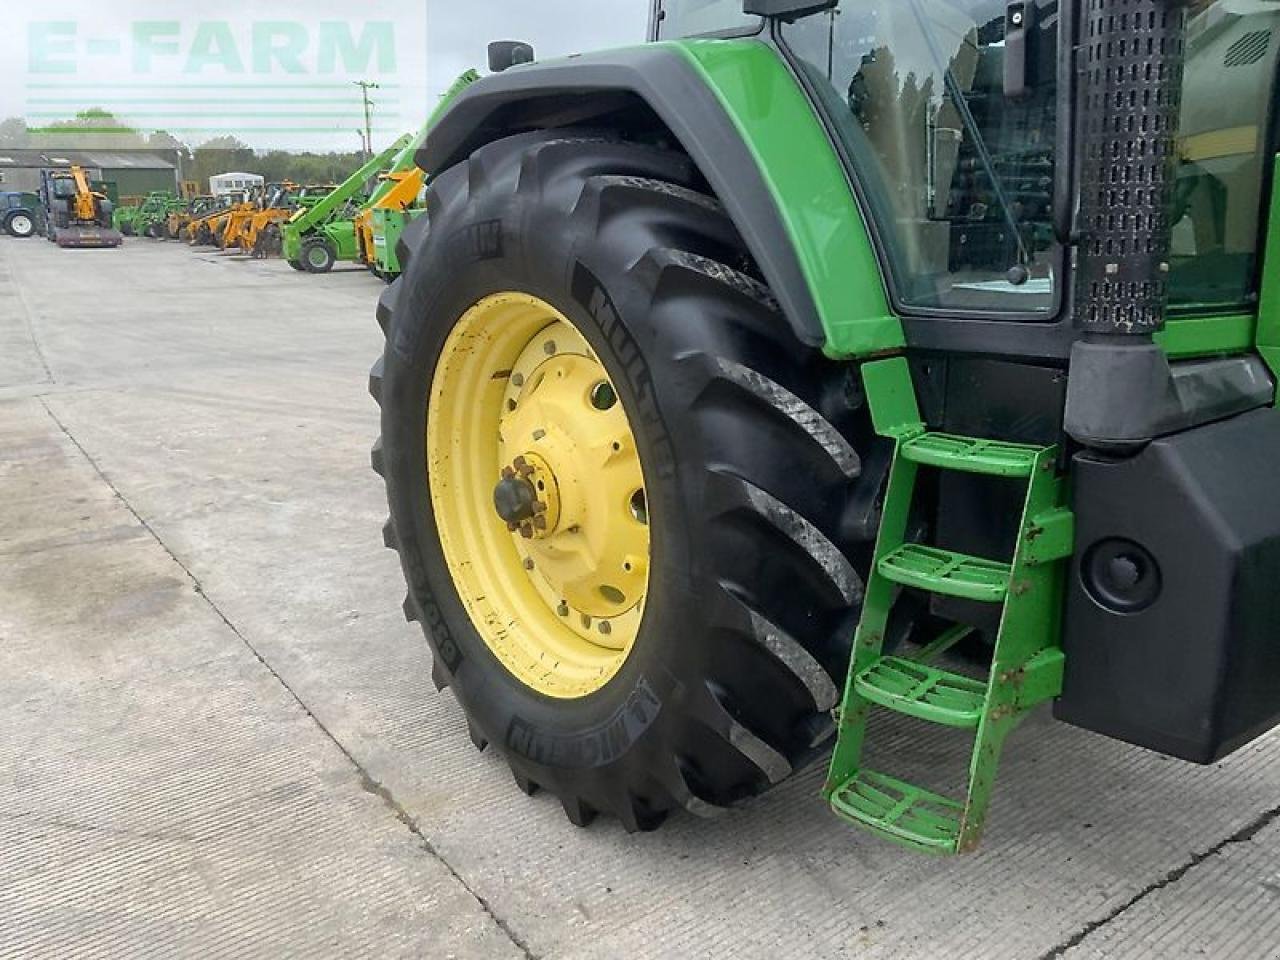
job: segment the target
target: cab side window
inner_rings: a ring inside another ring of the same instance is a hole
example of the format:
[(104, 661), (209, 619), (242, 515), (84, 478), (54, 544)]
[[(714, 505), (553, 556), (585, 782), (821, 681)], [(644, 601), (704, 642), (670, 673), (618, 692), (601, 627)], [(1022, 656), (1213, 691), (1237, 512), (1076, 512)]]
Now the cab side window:
[(834, 12), (784, 27), (784, 38), (823, 92), (854, 165), (889, 260), (896, 298), (907, 307), (1050, 314), (1055, 306), (1057, 251), (1052, 228), (1052, 204), (1056, 155), (1056, 1), (1029, 2), (1034, 14), (1026, 92), (1015, 98), (1005, 94), (1006, 4), (1003, 0), (844, 0)]

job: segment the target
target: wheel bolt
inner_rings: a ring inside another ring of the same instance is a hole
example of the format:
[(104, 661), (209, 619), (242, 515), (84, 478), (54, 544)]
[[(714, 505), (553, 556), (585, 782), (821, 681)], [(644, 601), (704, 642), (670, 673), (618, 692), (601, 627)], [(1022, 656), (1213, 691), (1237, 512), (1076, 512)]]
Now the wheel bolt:
[(598, 625), (599, 632), (603, 635), (607, 635), (611, 634), (611, 622), (602, 620)]

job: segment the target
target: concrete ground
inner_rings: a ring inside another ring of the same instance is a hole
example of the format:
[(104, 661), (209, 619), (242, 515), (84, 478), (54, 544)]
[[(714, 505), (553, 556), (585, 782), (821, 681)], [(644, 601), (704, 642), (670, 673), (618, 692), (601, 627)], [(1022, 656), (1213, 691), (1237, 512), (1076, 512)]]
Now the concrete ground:
[[(813, 769), (739, 812), (711, 823), (680, 816), (655, 835), (627, 836), (614, 821), (575, 830), (552, 798), (519, 795), (499, 756), (475, 753), (454, 700), (433, 690), (427, 645), (399, 613), (403, 588), (395, 556), (382, 548), (383, 492), (367, 465), (377, 417), (364, 383), (381, 341), (372, 316), (379, 283), (358, 270), (306, 277), (284, 266), (139, 240), (118, 251), (61, 251), (42, 241), (0, 242), (0, 957), (409, 956), (431, 958), (1138, 958), (1280, 958), (1280, 738), (1271, 735), (1212, 769), (1186, 766), (1032, 716), (1010, 747), (983, 851), (953, 861), (922, 858), (848, 829), (826, 812)], [(886, 723), (879, 736), (908, 765), (963, 764), (964, 742)]]

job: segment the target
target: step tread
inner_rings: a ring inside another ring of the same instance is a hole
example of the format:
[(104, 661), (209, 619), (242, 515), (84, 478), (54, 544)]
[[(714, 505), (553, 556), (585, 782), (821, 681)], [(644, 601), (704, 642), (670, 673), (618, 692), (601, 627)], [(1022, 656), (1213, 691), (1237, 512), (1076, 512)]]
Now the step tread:
[(900, 452), (904, 458), (924, 465), (959, 471), (1004, 477), (1029, 477), (1034, 470), (1037, 459), (1046, 451), (1044, 447), (942, 433), (925, 433), (904, 443)]
[(955, 852), (958, 848), (964, 809), (963, 804), (914, 785), (868, 770), (861, 770), (831, 793), (831, 806), (836, 813), (887, 838), (923, 851), (941, 853)]
[(906, 715), (953, 727), (972, 728), (977, 726), (983, 714), (988, 686), (982, 681), (900, 657), (886, 656), (879, 659), (855, 678), (855, 690), (871, 702)]
[(880, 561), (877, 568), (880, 575), (894, 582), (943, 595), (986, 602), (1002, 602), (1007, 595), (1012, 569), (1008, 563), (970, 556), (922, 544), (906, 544), (892, 551)]

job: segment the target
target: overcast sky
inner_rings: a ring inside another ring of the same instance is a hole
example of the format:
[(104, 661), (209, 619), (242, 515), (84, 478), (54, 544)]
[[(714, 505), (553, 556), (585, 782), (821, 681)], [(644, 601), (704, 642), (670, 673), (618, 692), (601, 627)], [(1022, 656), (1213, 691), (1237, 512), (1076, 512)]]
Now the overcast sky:
[(356, 78), (378, 81), (382, 88), (374, 92), (375, 144), (391, 142), (399, 133), (419, 127), (438, 97), (461, 71), (472, 66), (484, 69), (487, 41), (513, 38), (533, 43), (540, 59), (643, 41), (647, 23), (649, 0), (359, 0), (237, 0), (179, 4), (163, 0), (63, 0), (44, 7), (5, 0), (5, 27), (0, 33), (0, 118), (25, 115), (33, 126), (47, 125), (92, 105), (111, 109), (138, 127), (170, 129), (187, 142), (198, 143), (220, 133), (234, 133), (257, 148), (357, 149), (363, 120)]

